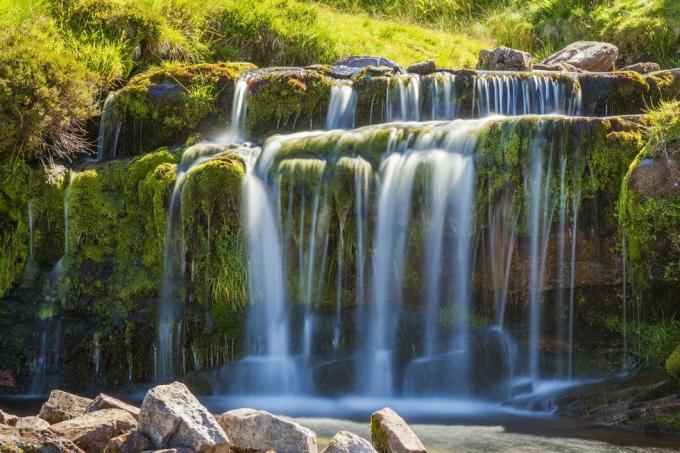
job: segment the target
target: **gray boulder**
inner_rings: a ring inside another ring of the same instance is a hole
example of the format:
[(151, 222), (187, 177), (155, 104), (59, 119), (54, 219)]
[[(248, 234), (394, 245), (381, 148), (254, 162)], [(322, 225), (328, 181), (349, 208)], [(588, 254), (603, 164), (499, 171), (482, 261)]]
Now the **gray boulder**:
[(147, 436), (136, 430), (134, 430), (113, 438), (109, 441), (103, 453), (138, 453), (153, 448)]
[(23, 429), (27, 428), (32, 429), (39, 430), (50, 429), (50, 424), (46, 421), (38, 417), (34, 416), (27, 417), (19, 418), (15, 426)]
[(344, 431), (340, 431), (334, 435), (327, 448), (322, 451), (322, 453), (376, 453), (376, 451), (373, 447), (370, 442), (365, 439), (350, 432)]
[(478, 70), (507, 71), (531, 71), (532, 67), (532, 56), (526, 52), (501, 46), (493, 50), (485, 49), (480, 51), (477, 67)]
[(618, 56), (618, 48), (611, 44), (602, 42), (586, 41), (579, 41), (573, 43), (544, 59), (541, 63), (546, 65), (562, 63), (563, 62), (584, 70), (594, 72), (605, 72), (612, 71), (616, 60)]
[(267, 412), (250, 409), (237, 409), (222, 414), (219, 418), (219, 422), (226, 432), (232, 444), (232, 449), (248, 451), (262, 451), (273, 450), (279, 453), (317, 453), (316, 433), (294, 422), (277, 417)]
[(148, 391), (143, 401), (139, 417), (139, 431), (147, 435), (152, 444), (156, 449), (167, 448), (188, 448), (199, 452), (228, 453), (230, 446), (228, 437), (215, 418), (193, 395), (184, 384), (177, 382), (167, 385), (160, 385)]
[(136, 429), (137, 425), (137, 421), (126, 411), (119, 409), (104, 409), (95, 412), (87, 413), (75, 418), (71, 419), (53, 425), (49, 428), (57, 434), (71, 441), (82, 449), (87, 452), (103, 452), (111, 439)]
[(43, 404), (38, 415), (41, 418), (51, 424), (58, 423), (84, 414), (88, 406), (93, 400), (72, 394), (59, 390), (53, 390), (50, 394), (47, 401)]
[(623, 67), (617, 71), (628, 71), (637, 72), (641, 74), (646, 74), (658, 71), (662, 70), (661, 69), (659, 64), (654, 62), (641, 62), (633, 64)]
[(0, 410), (0, 424), (11, 426), (15, 426), (19, 418), (15, 415), (10, 414)]
[(94, 400), (86, 409), (86, 412), (92, 412), (104, 409), (120, 409), (129, 412), (138, 421), (140, 409), (108, 395), (101, 393)]
[(436, 65), (434, 60), (427, 60), (427, 61), (416, 63), (411, 65), (406, 69), (407, 73), (411, 73), (421, 75), (426, 75), (436, 72)]
[(29, 452), (62, 453), (84, 453), (81, 449), (68, 440), (61, 437), (47, 429), (43, 430), (37, 430), (29, 428), (25, 428), (21, 429), (16, 427), (0, 424), (0, 452)]
[(370, 427), (372, 444), (379, 453), (426, 453), (427, 451), (417, 436), (405, 421), (395, 412), (391, 408), (386, 407), (372, 414)]
[(383, 57), (373, 56), (348, 56), (335, 62), (333, 66), (347, 67), (352, 68), (360, 68), (369, 66), (382, 67), (387, 67), (391, 69), (401, 70), (401, 66), (392, 60)]

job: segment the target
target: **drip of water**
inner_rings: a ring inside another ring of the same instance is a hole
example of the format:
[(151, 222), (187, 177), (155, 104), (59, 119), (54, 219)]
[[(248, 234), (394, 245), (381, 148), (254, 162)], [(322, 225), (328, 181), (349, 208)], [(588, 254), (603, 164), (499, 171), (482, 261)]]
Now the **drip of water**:
[(246, 131), (247, 105), (249, 90), (249, 82), (253, 75), (249, 72), (245, 72), (239, 76), (235, 84), (234, 95), (232, 102), (231, 123), (228, 138), (228, 143), (236, 143), (245, 139)]
[(447, 72), (442, 72), (437, 74), (430, 82), (428, 86), (428, 101), (430, 105), (430, 119), (435, 120), (451, 120), (457, 117), (458, 111), (458, 105), (454, 96), (455, 75)]
[(339, 79), (334, 82), (331, 93), (325, 128), (328, 130), (335, 129), (353, 129), (355, 124), (355, 117), (357, 94), (353, 87), (353, 83), (351, 80)]
[(119, 135), (122, 127), (122, 121), (116, 111), (114, 103), (114, 94), (110, 93), (107, 97), (103, 105), (99, 128), (97, 160), (101, 161), (106, 159), (115, 157), (117, 153)]
[(491, 277), (497, 317), (497, 323), (502, 331), (505, 323), (506, 309), (510, 279), (510, 273), (513, 253), (515, 248), (516, 237), (519, 214), (518, 209), (513, 205), (514, 191), (503, 192), (499, 201), (494, 205), (489, 199), (489, 227), (488, 232), (489, 238)]
[(387, 88), (386, 105), (386, 118), (388, 122), (400, 120), (405, 121), (420, 121), (420, 76), (413, 74), (401, 74), (391, 78)]
[(95, 332), (93, 339), (93, 357), (92, 355), (94, 365), (95, 375), (98, 375), (100, 370), (100, 336), (99, 332)]

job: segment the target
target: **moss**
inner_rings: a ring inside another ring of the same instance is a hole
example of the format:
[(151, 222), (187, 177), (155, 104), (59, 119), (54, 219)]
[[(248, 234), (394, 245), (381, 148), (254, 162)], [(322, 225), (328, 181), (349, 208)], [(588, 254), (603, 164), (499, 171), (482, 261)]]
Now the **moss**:
[(666, 371), (668, 374), (676, 383), (680, 383), (680, 346), (678, 346), (668, 358), (665, 363), (666, 367)]
[(386, 106), (387, 94), (391, 78), (390, 76), (372, 73), (368, 68), (359, 71), (353, 75), (353, 87), (357, 94), (356, 111), (356, 122), (357, 126), (381, 123), (385, 121), (386, 115)]
[(381, 423), (377, 416), (372, 416), (371, 419), (370, 424), (371, 442), (376, 450), (380, 453), (387, 453), (391, 452), (388, 441), (387, 437), (381, 426)]

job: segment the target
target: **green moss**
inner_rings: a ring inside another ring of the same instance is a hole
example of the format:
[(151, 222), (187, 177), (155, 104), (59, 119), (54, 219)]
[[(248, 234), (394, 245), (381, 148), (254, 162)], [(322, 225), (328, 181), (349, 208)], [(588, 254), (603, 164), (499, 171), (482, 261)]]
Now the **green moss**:
[(680, 346), (678, 346), (668, 358), (666, 361), (666, 370), (669, 376), (675, 381), (680, 383)]
[(378, 73), (374, 73), (368, 68), (359, 71), (353, 75), (353, 87), (357, 94), (356, 113), (356, 125), (360, 126), (384, 122), (386, 117), (386, 99), (391, 77)]
[(374, 448), (380, 453), (390, 453), (391, 451), (386, 435), (382, 429), (380, 421), (377, 417), (373, 416), (371, 418), (370, 424), (371, 442)]

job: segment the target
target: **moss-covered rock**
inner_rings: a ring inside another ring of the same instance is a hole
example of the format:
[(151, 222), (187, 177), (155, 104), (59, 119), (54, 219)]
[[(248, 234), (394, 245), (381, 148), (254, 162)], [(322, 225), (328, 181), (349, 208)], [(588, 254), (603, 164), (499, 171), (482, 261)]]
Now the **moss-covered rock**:
[(666, 371), (671, 378), (677, 383), (680, 383), (680, 346), (678, 346), (666, 361)]

